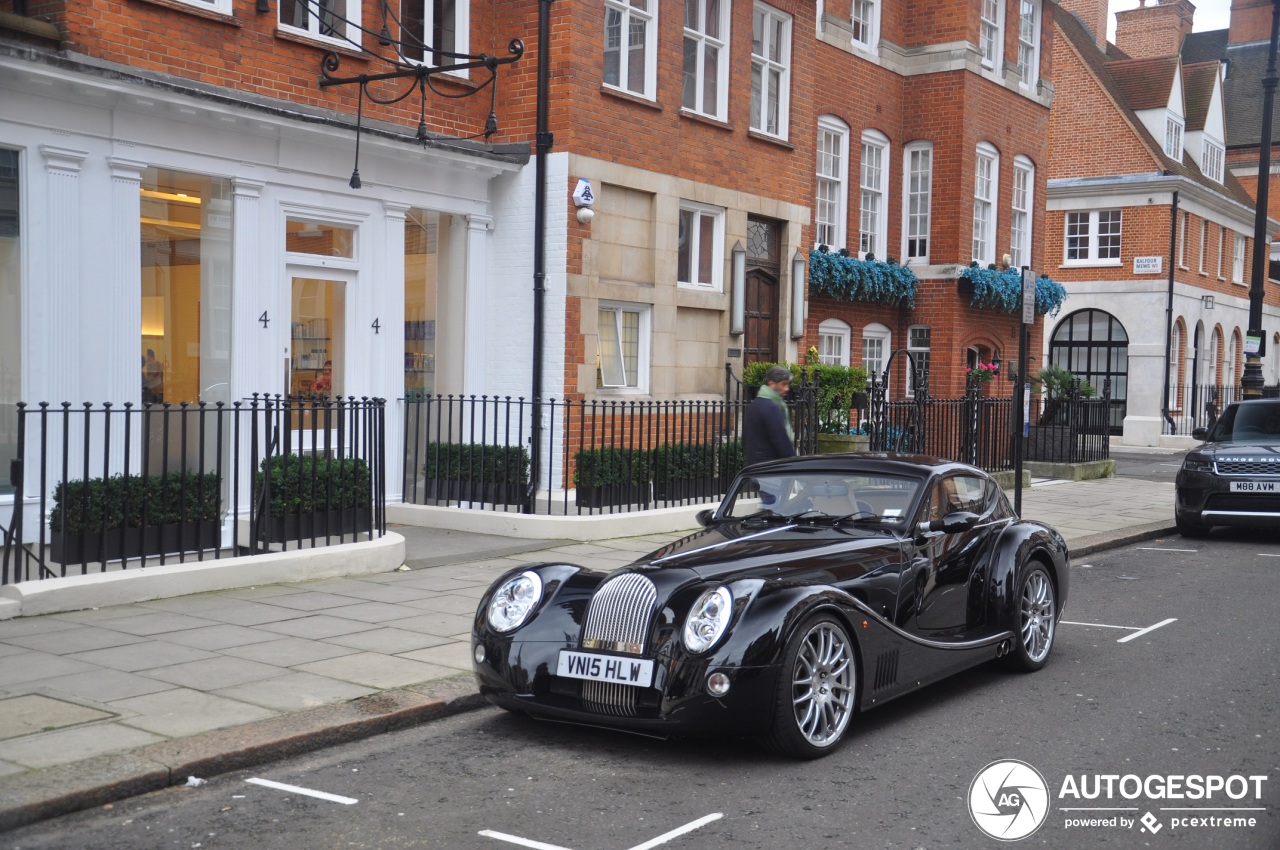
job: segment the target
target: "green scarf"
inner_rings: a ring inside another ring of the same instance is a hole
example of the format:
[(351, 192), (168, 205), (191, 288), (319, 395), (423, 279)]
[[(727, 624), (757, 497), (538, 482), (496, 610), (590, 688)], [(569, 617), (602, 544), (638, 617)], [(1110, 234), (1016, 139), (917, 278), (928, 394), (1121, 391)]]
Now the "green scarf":
[(762, 397), (771, 401), (780, 407), (783, 413), (785, 429), (788, 439), (794, 443), (794, 438), (792, 426), (788, 408), (783, 398), (777, 391), (767, 384), (762, 384), (757, 393), (757, 397)]

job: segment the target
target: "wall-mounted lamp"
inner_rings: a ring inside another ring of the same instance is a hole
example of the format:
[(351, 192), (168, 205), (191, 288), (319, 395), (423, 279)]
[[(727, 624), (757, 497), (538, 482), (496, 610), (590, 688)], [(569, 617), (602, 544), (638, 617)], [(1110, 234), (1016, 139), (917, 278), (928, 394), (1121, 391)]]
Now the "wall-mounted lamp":
[(807, 257), (798, 247), (792, 261), (792, 287), (791, 338), (799, 338), (803, 336), (805, 331), (805, 270), (807, 263)]
[(992, 355), (991, 364), (994, 368), (995, 372), (998, 376), (1003, 362), (1000, 351), (997, 348)]
[(1201, 298), (1203, 309), (1208, 310), (1214, 309), (1215, 303), (1214, 295), (1203, 295)]
[(745, 276), (746, 252), (740, 240), (735, 243), (731, 253), (731, 294), (730, 335), (739, 335), (744, 332), (745, 320)]

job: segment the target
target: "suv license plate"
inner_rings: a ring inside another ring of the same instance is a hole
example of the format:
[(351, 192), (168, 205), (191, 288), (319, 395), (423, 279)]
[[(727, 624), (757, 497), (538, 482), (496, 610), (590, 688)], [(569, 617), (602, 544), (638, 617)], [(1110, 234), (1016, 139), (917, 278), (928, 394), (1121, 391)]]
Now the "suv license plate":
[(649, 660), (562, 650), (558, 654), (557, 676), (605, 682), (640, 687), (648, 687), (652, 684), (654, 662)]
[(1255, 493), (1280, 493), (1280, 481), (1230, 481), (1230, 492)]

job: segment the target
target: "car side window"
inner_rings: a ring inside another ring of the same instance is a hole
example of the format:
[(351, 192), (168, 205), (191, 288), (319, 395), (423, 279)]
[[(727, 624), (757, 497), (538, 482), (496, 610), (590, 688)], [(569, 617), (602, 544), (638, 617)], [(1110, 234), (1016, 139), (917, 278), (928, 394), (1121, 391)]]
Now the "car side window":
[(985, 481), (978, 477), (960, 474), (946, 477), (941, 483), (946, 499), (946, 503), (943, 509), (945, 514), (962, 510), (982, 515), (985, 507)]

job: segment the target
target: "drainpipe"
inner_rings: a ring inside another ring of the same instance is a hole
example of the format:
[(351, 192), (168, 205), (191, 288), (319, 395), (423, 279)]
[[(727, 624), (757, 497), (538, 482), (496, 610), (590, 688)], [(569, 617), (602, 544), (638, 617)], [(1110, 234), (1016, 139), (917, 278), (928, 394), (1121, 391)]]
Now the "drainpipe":
[(1173, 319), (1173, 305), (1176, 249), (1177, 245), (1179, 192), (1174, 190), (1173, 195), (1170, 234), (1169, 262), (1166, 313), (1165, 356), (1164, 361), (1164, 381), (1162, 414), (1171, 434), (1176, 434), (1176, 427), (1170, 413), (1171, 349), (1171, 338)]
[(530, 454), (530, 480), (522, 509), (524, 513), (534, 513), (541, 465), (543, 384), (543, 346), (545, 298), (546, 174), (546, 159), (553, 142), (553, 135), (547, 130), (548, 114), (550, 12), (551, 0), (539, 0), (536, 109), (535, 201), (534, 240), (534, 274), (532, 374), (531, 390), (533, 406)]

